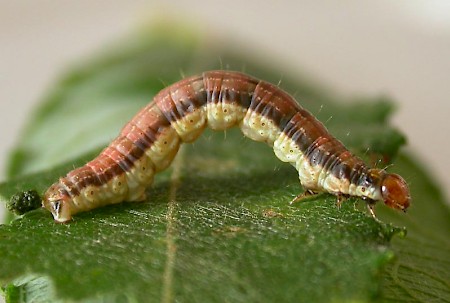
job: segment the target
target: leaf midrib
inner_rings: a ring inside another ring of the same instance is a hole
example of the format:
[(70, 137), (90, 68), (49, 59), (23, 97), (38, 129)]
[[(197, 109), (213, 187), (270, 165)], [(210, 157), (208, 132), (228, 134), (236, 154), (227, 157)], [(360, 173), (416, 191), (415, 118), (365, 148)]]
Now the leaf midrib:
[(161, 303), (168, 303), (173, 302), (173, 277), (175, 261), (177, 249), (175, 242), (177, 232), (176, 225), (175, 211), (177, 206), (177, 196), (176, 198), (177, 191), (181, 184), (181, 172), (184, 162), (185, 147), (183, 144), (179, 150), (173, 164), (173, 169), (170, 176), (170, 183), (166, 218), (167, 222), (166, 231), (166, 255), (167, 257), (164, 269), (163, 278), (163, 283), (161, 299)]

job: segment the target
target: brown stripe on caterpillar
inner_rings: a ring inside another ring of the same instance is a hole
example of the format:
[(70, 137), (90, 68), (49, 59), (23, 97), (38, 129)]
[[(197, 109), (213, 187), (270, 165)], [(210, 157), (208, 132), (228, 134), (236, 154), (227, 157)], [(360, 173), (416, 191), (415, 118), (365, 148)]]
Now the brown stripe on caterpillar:
[(198, 76), (189, 77), (165, 88), (124, 127), (117, 138), (94, 159), (81, 168), (75, 169), (50, 187), (44, 195), (43, 206), (51, 211), (56, 221), (63, 222), (70, 220), (73, 214), (108, 204), (118, 203), (122, 201), (142, 201), (145, 197), (145, 188), (152, 182), (154, 174), (166, 168), (174, 158), (181, 143), (194, 141), (207, 126), (215, 130), (223, 130), (237, 125), (245, 136), (257, 141), (263, 141), (270, 145), (279, 159), (296, 167), (301, 184), (307, 192), (326, 192), (339, 196), (358, 196), (367, 200), (372, 214), (372, 206), (375, 201), (384, 201), (389, 207), (405, 210), (410, 204), (410, 195), (406, 183), (400, 176), (377, 169), (370, 169), (362, 161), (347, 150), (342, 143), (330, 135), (324, 126), (314, 116), (304, 109), (288, 94), (276, 86), (253, 78), (241, 73), (228, 71), (210, 71)]

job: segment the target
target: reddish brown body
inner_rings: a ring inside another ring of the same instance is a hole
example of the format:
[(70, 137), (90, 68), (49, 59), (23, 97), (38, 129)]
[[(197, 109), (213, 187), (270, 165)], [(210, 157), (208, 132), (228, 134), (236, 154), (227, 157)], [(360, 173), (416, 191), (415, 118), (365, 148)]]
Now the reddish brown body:
[(272, 146), (276, 155), (281, 161), (290, 163), (298, 169), (301, 185), (309, 192), (328, 192), (338, 196), (358, 196), (368, 200), (371, 206), (373, 201), (381, 200), (391, 207), (404, 210), (409, 206), (410, 198), (406, 182), (398, 175), (388, 174), (382, 170), (368, 168), (360, 159), (353, 155), (336, 139), (330, 135), (324, 126), (289, 95), (272, 84), (252, 78), (241, 73), (226, 71), (210, 71), (198, 76), (186, 78), (164, 89), (125, 126), (118, 137), (95, 159), (85, 165), (70, 172), (47, 190), (42, 205), (50, 210), (58, 222), (70, 221), (72, 214), (105, 205), (125, 201), (140, 201), (145, 199), (145, 189), (152, 182), (154, 174), (166, 168), (174, 158), (181, 143), (194, 141), (207, 126), (215, 130), (222, 130), (235, 126), (240, 127), (245, 136), (257, 141), (262, 141)]

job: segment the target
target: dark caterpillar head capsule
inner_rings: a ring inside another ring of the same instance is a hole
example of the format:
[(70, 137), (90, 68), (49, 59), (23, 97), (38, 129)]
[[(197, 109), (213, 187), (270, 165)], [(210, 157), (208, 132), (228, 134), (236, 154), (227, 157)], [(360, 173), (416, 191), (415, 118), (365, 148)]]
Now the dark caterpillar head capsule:
[(409, 189), (404, 179), (400, 176), (396, 174), (386, 174), (381, 181), (381, 192), (384, 203), (388, 206), (392, 208), (401, 210), (405, 211), (409, 207), (411, 199)]
[(67, 191), (62, 187), (60, 183), (55, 183), (47, 190), (43, 197), (42, 206), (51, 212), (53, 216), (55, 221), (62, 223), (67, 222), (71, 220), (70, 201), (71, 199)]

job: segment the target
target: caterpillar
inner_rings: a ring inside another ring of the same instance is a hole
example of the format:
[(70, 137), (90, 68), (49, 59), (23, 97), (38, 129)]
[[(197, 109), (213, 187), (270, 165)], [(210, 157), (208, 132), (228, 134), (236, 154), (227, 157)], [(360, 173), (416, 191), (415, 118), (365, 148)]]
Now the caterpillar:
[(381, 169), (370, 168), (359, 158), (346, 149), (342, 143), (328, 133), (323, 124), (296, 102), (294, 98), (276, 86), (238, 72), (218, 70), (205, 72), (200, 75), (186, 78), (160, 91), (149, 104), (139, 111), (123, 128), (118, 137), (93, 160), (81, 167), (71, 171), (48, 189), (43, 196), (42, 205), (51, 212), (56, 222), (66, 222), (72, 219), (72, 215), (106, 205), (127, 201), (143, 201), (146, 197), (145, 188), (152, 183), (154, 175), (168, 167), (176, 155), (181, 143), (194, 141), (207, 126), (214, 130), (224, 130), (237, 125), (246, 137), (256, 141), (266, 142), (281, 161), (290, 163), (297, 169), (300, 182), (305, 191), (295, 199), (301, 199), (304, 195), (326, 192), (338, 196), (338, 203), (343, 197), (356, 196), (366, 200), (370, 212), (375, 217), (373, 206), (376, 201), (383, 201), (388, 207), (405, 211), (410, 203), (409, 189), (404, 179), (398, 175), (388, 173)]

